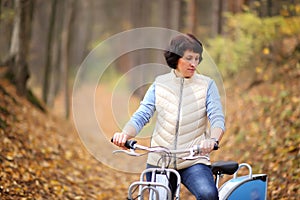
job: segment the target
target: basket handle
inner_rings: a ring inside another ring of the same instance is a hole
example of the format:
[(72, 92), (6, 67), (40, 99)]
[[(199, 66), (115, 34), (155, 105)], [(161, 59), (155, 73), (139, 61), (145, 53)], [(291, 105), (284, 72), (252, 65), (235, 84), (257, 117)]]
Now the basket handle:
[(248, 176), (249, 176), (250, 179), (252, 179), (252, 169), (250, 165), (246, 163), (243, 163), (239, 164), (239, 167), (237, 171), (235, 172), (233, 177), (234, 179), (237, 178), (237, 174), (239, 170), (243, 167), (247, 167), (249, 172)]

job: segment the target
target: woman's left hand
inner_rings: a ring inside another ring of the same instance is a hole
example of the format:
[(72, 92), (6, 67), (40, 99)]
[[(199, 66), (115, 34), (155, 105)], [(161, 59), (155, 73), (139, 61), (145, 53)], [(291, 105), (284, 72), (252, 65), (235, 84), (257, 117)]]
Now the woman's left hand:
[(201, 155), (205, 155), (210, 153), (214, 148), (215, 143), (216, 143), (214, 139), (206, 139), (202, 141), (201, 140), (200, 147), (201, 151)]

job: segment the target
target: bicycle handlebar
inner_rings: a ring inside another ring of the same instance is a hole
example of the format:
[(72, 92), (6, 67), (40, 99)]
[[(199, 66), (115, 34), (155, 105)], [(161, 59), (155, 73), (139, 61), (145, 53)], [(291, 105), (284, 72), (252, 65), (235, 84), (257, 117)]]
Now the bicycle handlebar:
[[(140, 147), (140, 149), (144, 150), (149, 149), (149, 147), (145, 147), (145, 146), (138, 145), (136, 140), (127, 140), (124, 145), (127, 149), (137, 149), (135, 148)], [(219, 145), (216, 143), (215, 142), (213, 150), (217, 150), (219, 149)], [(197, 149), (200, 149), (199, 145), (194, 145), (197, 146)], [(113, 142), (113, 138), (112, 137), (111, 142)], [(139, 146), (136, 146), (137, 145)]]
[[(130, 149), (130, 151), (124, 150), (117, 150), (112, 153), (117, 153), (122, 152), (132, 156), (141, 156), (145, 154), (140, 154), (135, 152), (136, 148), (138, 150), (143, 150), (148, 152), (149, 153), (153, 153), (153, 152), (157, 153), (176, 154), (189, 153), (189, 155), (185, 157), (181, 158), (187, 160), (193, 160), (202, 157), (204, 157), (209, 160), (210, 159), (206, 156), (197, 156), (195, 155), (201, 153), (200, 145), (195, 145), (192, 147), (187, 149), (171, 150), (168, 149), (164, 147), (159, 146), (157, 147), (148, 147), (141, 145), (137, 144), (137, 141), (135, 140), (127, 140), (124, 145), (126, 148)], [(219, 147), (217, 143), (215, 143), (213, 150), (217, 150)], [(113, 138), (112, 137), (111, 142), (113, 142)]]

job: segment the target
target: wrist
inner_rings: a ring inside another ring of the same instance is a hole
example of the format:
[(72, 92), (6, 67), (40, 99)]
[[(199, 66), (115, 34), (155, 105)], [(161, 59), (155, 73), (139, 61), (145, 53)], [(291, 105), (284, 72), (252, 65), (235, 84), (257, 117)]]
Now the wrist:
[(122, 132), (126, 135), (131, 138), (136, 136), (136, 131), (134, 127), (135, 126), (130, 125), (132, 124), (127, 123), (123, 129)]
[(213, 140), (218, 146), (219, 144), (219, 140), (216, 138), (211, 138), (211, 140)]

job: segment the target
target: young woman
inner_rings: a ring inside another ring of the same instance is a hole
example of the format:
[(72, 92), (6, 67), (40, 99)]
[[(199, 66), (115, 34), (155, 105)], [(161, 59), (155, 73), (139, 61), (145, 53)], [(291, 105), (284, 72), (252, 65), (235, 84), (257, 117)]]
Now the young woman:
[[(151, 146), (163, 146), (172, 149), (188, 148), (199, 143), (203, 155), (208, 155), (213, 149), (214, 145), (220, 141), (225, 130), (225, 121), (219, 94), (218, 90), (215, 83), (211, 78), (196, 73), (196, 66), (201, 62), (203, 49), (201, 42), (196, 37), (191, 34), (184, 34), (174, 37), (171, 41), (168, 49), (164, 54), (167, 64), (171, 68), (171, 72), (157, 77), (146, 93), (138, 109), (133, 115), (121, 132), (115, 133), (113, 137), (113, 143), (123, 148), (125, 141), (136, 136), (153, 115), (156, 110), (157, 118), (156, 125), (151, 140)], [(174, 158), (168, 167), (178, 170), (181, 176), (182, 182), (188, 189), (195, 196), (197, 200), (210, 199), (218, 199), (218, 193), (210, 167), (209, 159), (201, 158), (191, 161), (184, 161)], [(149, 154), (147, 162), (147, 168), (152, 167), (159, 166), (159, 156), (153, 154)], [(210, 123), (210, 130), (208, 131), (208, 127), (207, 119)]]

